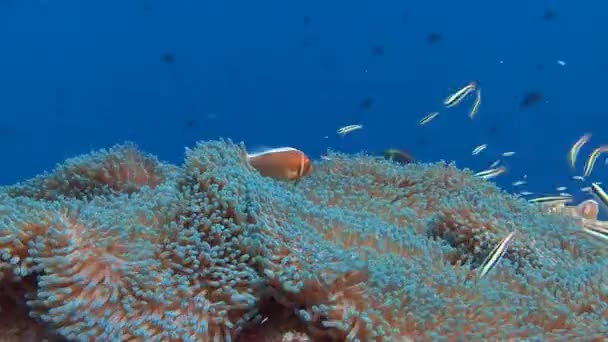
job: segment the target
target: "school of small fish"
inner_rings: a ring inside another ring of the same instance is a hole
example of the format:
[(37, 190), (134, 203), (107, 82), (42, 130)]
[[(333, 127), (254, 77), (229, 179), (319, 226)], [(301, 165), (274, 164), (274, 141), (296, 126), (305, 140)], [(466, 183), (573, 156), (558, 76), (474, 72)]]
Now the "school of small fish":
[[(555, 187), (556, 194), (547, 194), (528, 199), (529, 203), (541, 206), (551, 213), (563, 213), (578, 218), (582, 221), (581, 232), (592, 238), (602, 241), (608, 241), (608, 221), (597, 221), (600, 206), (608, 212), (608, 194), (602, 187), (600, 182), (591, 182), (590, 186), (581, 187), (581, 191), (593, 197), (573, 206), (567, 205), (573, 202), (573, 196), (567, 192), (568, 188), (562, 184)], [(312, 171), (311, 161), (302, 151), (289, 147), (281, 147), (247, 155), (248, 161), (261, 175), (284, 181), (297, 181)], [(443, 102), (445, 108), (452, 108), (460, 104), (470, 95), (474, 94), (475, 98), (468, 116), (473, 120), (479, 111), (481, 103), (481, 91), (476, 81), (471, 81), (463, 87), (446, 97)], [(482, 263), (479, 269), (479, 279), (484, 277), (500, 262), (519, 232), (515, 230), (500, 240), (489, 253)], [(592, 172), (597, 160), (603, 153), (608, 152), (608, 145), (600, 145), (592, 150), (585, 162), (581, 175), (575, 175), (571, 177), (571, 181), (586, 182)], [(576, 162), (582, 149), (591, 139), (591, 133), (585, 133), (574, 142), (567, 155), (567, 161), (571, 170), (576, 170)], [(501, 164), (503, 159), (496, 159), (489, 167), (474, 174), (475, 176), (485, 180), (493, 179), (507, 172), (507, 167)], [(383, 152), (384, 158), (398, 163), (405, 164), (415, 162), (414, 158), (406, 152), (396, 149), (388, 149)], [(343, 137), (355, 131), (363, 129), (363, 124), (351, 124), (339, 128), (336, 132), (339, 136)], [(432, 111), (419, 120), (419, 126), (427, 125), (439, 116), (440, 111)], [(473, 148), (471, 155), (478, 156), (488, 148), (488, 144), (483, 143)], [(520, 189), (529, 183), (525, 174), (521, 179), (513, 182), (512, 187)], [(506, 158), (514, 157), (516, 151), (504, 151), (499, 156)], [(524, 196), (531, 196), (535, 193), (527, 190), (520, 190), (517, 195)], [(326, 156), (321, 156), (321, 160), (331, 160)]]
[[(574, 207), (565, 205), (573, 201), (573, 196), (566, 192), (567, 186), (557, 186), (555, 190), (560, 193), (556, 195), (547, 195), (534, 198), (527, 200), (531, 203), (536, 203), (545, 206), (549, 212), (559, 213), (563, 213), (580, 219), (582, 224), (581, 231), (591, 237), (606, 241), (608, 241), (608, 221), (601, 221), (597, 219), (600, 207), (608, 213), (608, 194), (601, 185), (601, 182), (593, 182), (588, 186), (581, 187), (579, 190), (593, 197), (583, 201)], [(586, 182), (592, 172), (596, 162), (600, 155), (608, 151), (608, 145), (601, 145), (594, 148), (588, 156), (584, 164), (582, 171), (582, 175), (575, 175), (570, 178), (577, 182)], [(591, 133), (585, 133), (576, 140), (569, 150), (566, 157), (569, 167), (572, 171), (576, 171), (576, 163), (581, 150), (591, 139)], [(522, 182), (515, 182), (513, 186), (526, 184)]]
[[(449, 95), (444, 99), (443, 103), (444, 107), (449, 108), (455, 107), (471, 94), (475, 92), (475, 99), (473, 104), (469, 112), (469, 118), (473, 120), (479, 110), (481, 103), (481, 90), (475, 81), (471, 81), (466, 85), (455, 92)], [(439, 111), (435, 111), (428, 114), (422, 118), (419, 122), (420, 125), (425, 125), (429, 123), (439, 115)]]

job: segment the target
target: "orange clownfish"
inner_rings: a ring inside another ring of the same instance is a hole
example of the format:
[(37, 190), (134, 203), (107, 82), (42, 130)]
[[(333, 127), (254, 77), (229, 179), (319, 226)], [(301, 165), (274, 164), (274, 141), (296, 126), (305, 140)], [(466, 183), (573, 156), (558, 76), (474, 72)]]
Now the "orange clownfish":
[(585, 219), (592, 220), (596, 220), (599, 212), (599, 206), (598, 202), (592, 199), (590, 199), (582, 202), (574, 207), (568, 207), (569, 213), (573, 216), (577, 216)]
[(267, 150), (257, 153), (247, 155), (248, 162), (263, 176), (272, 178), (278, 180), (288, 181), (297, 180), (305, 176), (311, 172), (312, 168), (310, 160), (302, 151), (289, 147), (282, 147)]

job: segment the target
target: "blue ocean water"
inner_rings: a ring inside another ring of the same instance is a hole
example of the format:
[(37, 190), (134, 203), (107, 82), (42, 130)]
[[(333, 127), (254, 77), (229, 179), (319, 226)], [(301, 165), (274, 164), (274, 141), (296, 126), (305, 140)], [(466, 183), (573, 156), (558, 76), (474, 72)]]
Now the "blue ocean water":
[[(597, 0), (581, 3), (557, 1), (391, 1), (152, 1), (0, 0), (0, 152), (3, 158), (0, 184), (12, 184), (48, 170), (69, 157), (129, 140), (166, 161), (180, 162), (185, 148), (197, 141), (222, 137), (244, 142), (248, 146), (295, 146), (317, 160), (326, 150), (378, 153), (387, 148), (401, 148), (425, 163), (444, 159), (477, 171), (486, 168), (505, 151), (517, 152), (505, 162), (509, 172), (493, 180), (511, 192), (511, 183), (527, 175), (527, 191), (554, 194), (556, 186), (568, 186), (571, 194), (584, 199), (570, 176), (582, 173), (582, 163), (593, 147), (608, 143), (608, 132), (604, 131), (605, 79), (608, 57), (606, 4)], [(467, 116), (471, 101), (450, 110), (442, 107), (444, 97), (473, 80), (478, 81), (483, 95), (480, 111), (473, 121)], [(572, 144), (584, 133), (593, 133), (590, 143), (583, 148), (576, 172), (569, 170), (565, 155)], [(355, 123), (365, 127), (342, 138), (335, 134), (337, 127)], [(601, 157), (589, 180), (601, 182), (608, 172)], [(532, 106), (520, 107), (521, 100), (530, 92), (542, 92), (542, 100)], [(433, 110), (442, 113), (428, 125), (420, 126), (417, 121)], [(471, 156), (471, 149), (484, 142), (489, 146), (481, 155)]]

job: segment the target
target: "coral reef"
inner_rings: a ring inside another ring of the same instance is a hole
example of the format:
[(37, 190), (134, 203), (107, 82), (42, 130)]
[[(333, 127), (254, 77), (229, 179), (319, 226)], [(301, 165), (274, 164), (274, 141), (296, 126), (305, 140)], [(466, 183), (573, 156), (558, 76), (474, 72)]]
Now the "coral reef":
[[(314, 172), (296, 184), (264, 178), (248, 164), (244, 147), (229, 141), (211, 141), (187, 150), (183, 166), (167, 165), (127, 144), (71, 159), (51, 172), (0, 190), (0, 334), (0, 338), (17, 340), (280, 341), (439, 341), (527, 339), (570, 340), (603, 340), (608, 332), (608, 249), (581, 233), (576, 218), (552, 214), (504, 192), (491, 183), (475, 177), (470, 172), (445, 163), (402, 165), (370, 156), (332, 154), (329, 159), (315, 164)], [(516, 229), (519, 234), (499, 265), (486, 278), (477, 277), (479, 266), (497, 241)]]

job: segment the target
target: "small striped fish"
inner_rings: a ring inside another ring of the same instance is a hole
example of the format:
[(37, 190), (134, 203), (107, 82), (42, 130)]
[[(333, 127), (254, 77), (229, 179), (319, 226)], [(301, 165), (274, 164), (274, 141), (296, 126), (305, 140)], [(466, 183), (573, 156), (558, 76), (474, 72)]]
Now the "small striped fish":
[(499, 242), (492, 250), (483, 262), (480, 268), (480, 272), (479, 277), (482, 278), (486, 276), (498, 263), (501, 259), (509, 247), (513, 240), (514, 235), (518, 231), (513, 231)]

